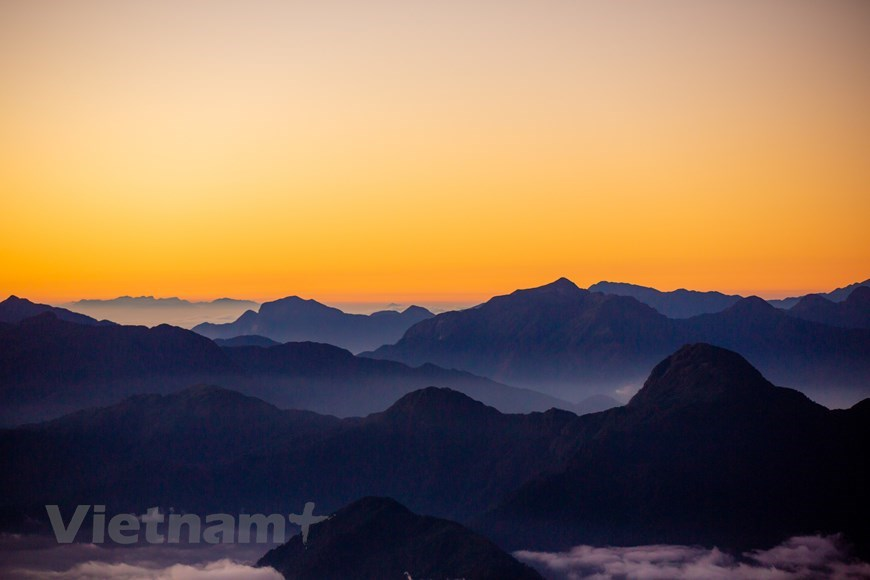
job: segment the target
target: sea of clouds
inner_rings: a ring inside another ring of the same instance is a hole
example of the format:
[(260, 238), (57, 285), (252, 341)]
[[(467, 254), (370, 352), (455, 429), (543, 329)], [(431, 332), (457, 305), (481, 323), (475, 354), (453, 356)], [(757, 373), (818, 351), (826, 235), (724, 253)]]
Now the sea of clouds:
[(537, 569), (546, 577), (552, 580), (635, 578), (650, 580), (715, 580), (719, 579), (786, 580), (813, 578), (863, 579), (870, 578), (870, 564), (852, 559), (848, 556), (848, 550), (839, 536), (796, 536), (771, 549), (746, 552), (739, 559), (717, 549), (674, 545), (652, 545), (629, 547), (598, 547), (583, 545), (575, 547), (569, 551), (555, 553), (524, 551), (515, 552), (514, 556)]
[(0, 538), (0, 578), (11, 580), (96, 580), (110, 579), (133, 580), (283, 580), (283, 576), (271, 568), (255, 568), (252, 564), (274, 546), (266, 544), (172, 545), (142, 545), (123, 547), (82, 543), (58, 544), (53, 537), (4, 534)]

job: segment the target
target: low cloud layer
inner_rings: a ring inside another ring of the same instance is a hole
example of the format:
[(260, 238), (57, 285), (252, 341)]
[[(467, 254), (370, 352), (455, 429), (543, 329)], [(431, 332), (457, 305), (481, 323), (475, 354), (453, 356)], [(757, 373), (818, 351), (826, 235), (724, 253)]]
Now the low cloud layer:
[(554, 580), (605, 579), (630, 577), (651, 580), (706, 580), (727, 579), (790, 580), (800, 578), (825, 576), (845, 579), (870, 577), (870, 564), (851, 560), (839, 536), (804, 536), (793, 538), (771, 549), (748, 552), (738, 559), (719, 550), (685, 546), (659, 545), (628, 547), (597, 547), (580, 545), (567, 552), (554, 553), (521, 551), (514, 554), (517, 558), (541, 571), (545, 576)]
[(202, 580), (206, 579), (227, 580), (283, 580), (282, 576), (272, 568), (255, 568), (251, 565), (269, 549), (271, 545), (222, 544), (212, 545), (143, 545), (128, 547), (114, 547), (90, 544), (57, 544), (53, 538), (38, 536), (22, 536), (7, 534), (0, 536), (0, 577), (12, 580), (90, 580), (116, 579), (129, 580)]

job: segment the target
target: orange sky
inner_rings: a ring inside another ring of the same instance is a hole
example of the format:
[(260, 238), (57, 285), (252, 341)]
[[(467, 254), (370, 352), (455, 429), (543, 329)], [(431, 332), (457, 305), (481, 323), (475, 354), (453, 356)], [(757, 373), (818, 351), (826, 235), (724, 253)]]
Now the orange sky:
[(295, 293), (328, 301), (471, 301), (567, 276), (584, 286), (604, 278), (670, 288), (683, 287), (775, 295), (830, 289), (870, 277), (870, 4), (862, 0), (776, 1), (374, 1), (75, 1), (7, 0), (0, 7), (0, 292), (49, 301), (145, 294), (203, 299), (227, 295), (262, 300)]

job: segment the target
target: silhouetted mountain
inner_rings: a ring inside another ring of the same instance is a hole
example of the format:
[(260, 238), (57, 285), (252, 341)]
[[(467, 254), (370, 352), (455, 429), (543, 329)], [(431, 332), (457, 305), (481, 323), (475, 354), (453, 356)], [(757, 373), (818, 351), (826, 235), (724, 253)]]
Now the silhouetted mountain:
[(866, 330), (841, 329), (795, 318), (756, 297), (743, 298), (722, 312), (672, 320), (632, 298), (584, 291), (564, 279), (551, 284), (498, 297), (472, 309), (437, 315), (410, 328), (399, 342), (363, 355), (415, 365), (429, 362), (445, 367), (462, 369), (498, 380), (547, 392), (568, 400), (579, 400), (592, 394), (640, 383), (648, 368), (681, 345), (692, 342), (705, 342), (736, 350), (747, 357), (772, 379), (801, 389), (819, 401), (832, 406), (847, 406), (870, 394), (870, 333)]
[(245, 346), (268, 347), (280, 345), (280, 343), (266, 337), (255, 335), (244, 335), (226, 339), (214, 339), (214, 342), (221, 347), (240, 347)]
[(533, 388), (576, 401), (614, 386), (621, 386), (631, 379), (638, 379), (678, 341), (672, 321), (633, 298), (587, 292), (564, 278), (548, 285), (497, 297), (472, 309), (444, 313), (412, 326), (397, 344), (383, 347), (365, 356), (401, 361), (415, 366), (427, 362), (450, 368), (458, 368), (504, 381)]
[(370, 315), (350, 314), (314, 301), (293, 296), (260, 305), (259, 312), (247, 311), (234, 322), (226, 324), (202, 324), (194, 327), (194, 331), (210, 338), (230, 338), (242, 335), (262, 335), (282, 343), (292, 341), (308, 341), (328, 343), (356, 352), (367, 350), (397, 341), (410, 326), (433, 315), (422, 307), (412, 306), (401, 312), (387, 310), (374, 313)]
[(63, 305), (76, 312), (107, 319), (123, 324), (154, 326), (165, 323), (188, 328), (204, 322), (228, 322), (234, 320), (247, 310), (259, 306), (256, 302), (226, 298), (217, 299), (210, 302), (193, 302), (175, 297), (165, 298), (156, 298), (152, 296), (124, 296), (109, 300), (85, 299)]
[[(838, 288), (828, 293), (824, 293), (816, 294), (833, 302), (843, 302), (857, 287), (870, 287), (870, 279), (864, 281), (851, 284), (844, 287)], [(781, 309), (790, 309), (798, 303), (804, 296), (798, 296), (781, 299), (772, 299), (767, 301), (772, 305)]]
[(728, 295), (714, 291), (701, 292), (683, 289), (667, 292), (660, 291), (656, 289), (632, 284), (602, 281), (589, 287), (589, 291), (624, 296), (630, 296), (671, 318), (687, 318), (701, 314), (720, 312), (740, 300), (742, 296)]
[(269, 348), (253, 347), (218, 347), (214, 342), (193, 332), (164, 325), (153, 328), (121, 326), (86, 326), (60, 321), (49, 313), (0, 329), (0, 424), (6, 425), (47, 419), (88, 406), (109, 404), (136, 393), (165, 393), (198, 383), (218, 384), (251, 394), (285, 408), (297, 408), (344, 416), (361, 415), (382, 410), (410, 391), (432, 385), (449, 386), (508, 411), (544, 410), (553, 407), (570, 408), (572, 404), (528, 390), (513, 388), (463, 372), (445, 370), (429, 364), (415, 369), (399, 363), (358, 358), (338, 347), (308, 343), (290, 343)]
[(470, 580), (527, 580), (542, 579), (538, 573), (519, 562), (482, 536), (452, 521), (417, 515), (390, 498), (367, 497), (337, 511), (330, 519), (310, 527), (307, 546), (299, 534), (285, 544), (270, 551), (258, 561), (258, 566), (272, 566), (290, 580), (373, 580), (413, 578), (440, 580), (463, 578)]
[(804, 297), (794, 306), (788, 310), (789, 314), (798, 318), (845, 328), (870, 328), (870, 286), (857, 286), (843, 302), (834, 302), (820, 295), (809, 295)]
[(44, 504), (76, 505), (98, 497), (122, 511), (157, 505), (204, 513), (247, 510), (297, 510), (308, 501), (315, 501), (321, 510), (335, 509), (365, 495), (389, 495), (418, 510), (443, 516), (463, 517), (480, 512), (533, 476), (560, 464), (579, 436), (577, 414), (556, 410), (528, 415), (506, 415), (449, 389), (428, 388), (407, 395), (383, 412), (360, 418), (337, 419), (300, 412), (284, 412), (255, 399), (219, 389), (197, 389), (170, 396), (138, 396), (108, 408), (81, 412), (47, 423), (0, 432), (0, 511), (16, 509), (38, 519), (44, 519)]
[(796, 391), (773, 386), (740, 355), (711, 345), (698, 344), (684, 347), (657, 366), (641, 390), (627, 406), (587, 417), (595, 426), (562, 471), (531, 481), (478, 523), (485, 533), (511, 547), (561, 548), (582, 543), (626, 545), (660, 543), (715, 545), (736, 550), (773, 544), (790, 535), (845, 532), (866, 549), (870, 540), (870, 502), (865, 490), (870, 486), (870, 400), (847, 411), (828, 411)]
[(796, 318), (757, 297), (748, 297), (721, 313), (699, 316), (680, 322), (680, 330), (685, 342), (705, 342), (737, 351), (748, 359), (773, 381), (797, 388), (817, 401), (830, 407), (847, 407), (870, 395), (870, 330), (837, 328)]
[(43, 304), (34, 303), (26, 299), (20, 298), (16, 296), (11, 296), (0, 303), (0, 322), (15, 324), (24, 320), (47, 312), (51, 312), (59, 319), (78, 324), (91, 325), (95, 325), (99, 324), (106, 325), (111, 323), (107, 321), (99, 321), (93, 318), (64, 309)]

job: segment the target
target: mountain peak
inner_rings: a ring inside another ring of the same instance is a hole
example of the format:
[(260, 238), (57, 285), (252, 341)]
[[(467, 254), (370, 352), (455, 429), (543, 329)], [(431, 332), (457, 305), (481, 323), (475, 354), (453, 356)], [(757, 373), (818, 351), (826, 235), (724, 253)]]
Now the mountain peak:
[(518, 580), (542, 579), (537, 572), (518, 562), (487, 539), (452, 521), (415, 514), (393, 499), (381, 497), (366, 497), (339, 510), (328, 519), (311, 527), (306, 546), (300, 535), (294, 536), (289, 542), (270, 551), (258, 562), (258, 566), (271, 566), (288, 578), (464, 578), (472, 580), (507, 578)]
[(446, 424), (500, 414), (497, 410), (482, 403), (460, 392), (448, 388), (430, 386), (407, 394), (402, 397), (380, 415), (392, 418), (403, 418), (417, 423), (434, 421), (437, 423)]
[(750, 296), (741, 299), (724, 311), (728, 313), (742, 315), (767, 315), (778, 312), (776, 308), (765, 300), (757, 296)]
[(697, 343), (684, 346), (656, 366), (642, 388), (629, 402), (629, 408), (651, 407), (656, 408), (680, 407), (695, 403), (708, 403), (722, 399), (774, 388), (749, 362), (736, 352), (704, 343)]

